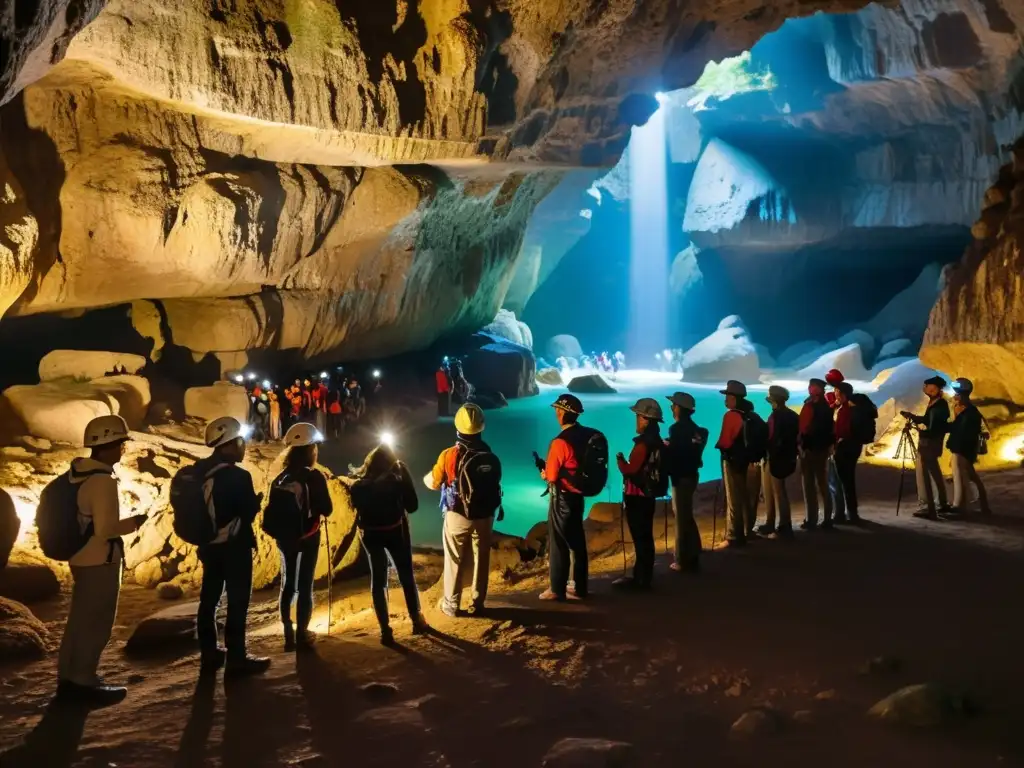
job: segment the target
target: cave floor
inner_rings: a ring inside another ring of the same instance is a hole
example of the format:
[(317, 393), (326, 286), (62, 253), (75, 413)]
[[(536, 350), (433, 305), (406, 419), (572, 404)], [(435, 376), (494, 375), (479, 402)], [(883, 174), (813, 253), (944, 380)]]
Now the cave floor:
[[(696, 578), (669, 573), (660, 520), (656, 592), (645, 595), (616, 593), (609, 584), (622, 568), (617, 522), (591, 532), (595, 578), (592, 601), (554, 606), (534, 599), (544, 585), (541, 562), (492, 578), (494, 590), (487, 618), (451, 620), (436, 611), (436, 566), (419, 570), (433, 637), (411, 637), (408, 622), (396, 619), (397, 650), (379, 646), (363, 585), (336, 585), (335, 623), (314, 654), (294, 658), (281, 652), (270, 591), (256, 594), (252, 646), (275, 662), (265, 678), (196, 686), (197, 655), (129, 660), (115, 641), (104, 656), (104, 669), (111, 680), (127, 680), (132, 687), (126, 703), (81, 717), (45, 711), (52, 689), (53, 659), (4, 671), (0, 704), (0, 766), (336, 766), (352, 762), (377, 766), (539, 766), (545, 752), (562, 737), (591, 737), (629, 742), (637, 766), (972, 766), (1024, 764), (1019, 727), (1024, 718), (1019, 601), (1024, 540), (1020, 518), (1021, 470), (986, 474), (997, 516), (990, 521), (924, 523), (894, 509), (897, 473), (886, 467), (862, 469), (864, 528), (799, 536), (792, 542), (757, 540), (743, 552), (719, 551), (704, 556), (704, 572)], [(968, 694), (981, 710), (973, 718), (927, 730), (909, 730), (872, 721), (864, 714), (873, 703), (903, 685), (933, 681)], [(771, 707), (778, 729), (743, 739), (730, 735), (730, 724), (753, 707)], [(127, 589), (119, 618), (118, 641), (136, 618), (158, 607), (149, 591)], [(896, 670), (864, 674), (861, 667), (875, 656), (895, 659)], [(362, 688), (373, 682), (396, 684), (398, 691)], [(700, 527), (710, 542), (711, 516), (703, 516)], [(710, 509), (710, 488), (703, 487), (701, 508)]]

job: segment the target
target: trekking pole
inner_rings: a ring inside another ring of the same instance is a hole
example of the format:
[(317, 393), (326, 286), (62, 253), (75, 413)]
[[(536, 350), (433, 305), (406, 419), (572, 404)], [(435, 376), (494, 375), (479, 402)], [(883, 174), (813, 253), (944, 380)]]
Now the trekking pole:
[(717, 532), (717, 506), (720, 493), (724, 485), (724, 478), (723, 478), (717, 488), (713, 502), (713, 532), (711, 546), (711, 550), (714, 550), (715, 543)]
[(325, 519), (324, 524), (325, 543), (327, 551), (327, 576), (328, 582), (327, 586), (328, 604), (327, 631), (327, 635), (330, 635), (332, 612), (332, 598), (333, 564), (331, 553), (329, 534), (329, 527)]
[(666, 506), (664, 509), (664, 526), (665, 548), (665, 553), (668, 554), (669, 552), (668, 528), (669, 512), (670, 507)]
[(627, 561), (624, 536), (625, 534), (625, 494), (620, 504), (620, 545), (622, 550), (623, 564), (623, 574), (625, 575), (627, 571)]

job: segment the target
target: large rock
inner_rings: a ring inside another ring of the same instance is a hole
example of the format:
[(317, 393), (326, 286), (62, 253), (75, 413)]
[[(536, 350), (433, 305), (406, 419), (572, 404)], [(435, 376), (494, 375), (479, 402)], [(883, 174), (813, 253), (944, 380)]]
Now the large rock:
[(832, 369), (839, 369), (847, 380), (870, 381), (872, 377), (864, 366), (862, 351), (858, 343), (853, 343), (839, 349), (826, 353), (811, 364), (798, 371), (798, 377), (802, 379), (817, 378), (824, 378), (827, 372)]
[(82, 445), (85, 426), (92, 419), (102, 415), (117, 414), (125, 418), (130, 428), (137, 429), (144, 424), (151, 397), (147, 379), (137, 376), (125, 375), (105, 377), (84, 383), (77, 383), (69, 380), (53, 381), (37, 385), (18, 385), (4, 390), (3, 396), (14, 414), (32, 436), (78, 446)]
[(541, 765), (545, 768), (623, 768), (629, 765), (632, 748), (630, 743), (593, 738), (565, 738), (555, 743), (544, 756)]
[(537, 394), (535, 358), (531, 350), (527, 347), (516, 344), (506, 339), (483, 333), (479, 333), (475, 338), (484, 342), (479, 348), (469, 353), (464, 360), (464, 372), (468, 381), (482, 392), (499, 392), (507, 398), (518, 398)]
[(6, 490), (0, 487), (0, 571), (7, 565), (11, 551), (17, 539), (21, 525), (21, 521), (17, 513), (14, 500)]
[(885, 360), (900, 356), (909, 355), (913, 353), (913, 344), (909, 339), (901, 338), (889, 341), (882, 345), (877, 356), (878, 361)]
[(544, 353), (546, 358), (550, 360), (557, 360), (561, 357), (579, 359), (583, 354), (582, 348), (578, 339), (574, 336), (566, 334), (562, 334), (551, 337), (545, 344)]
[(39, 366), (39, 377), (42, 382), (65, 378), (71, 378), (81, 381), (87, 381), (101, 378), (114, 371), (119, 371), (123, 368), (127, 374), (138, 374), (146, 364), (146, 357), (127, 353), (96, 351), (68, 350), (54, 350), (43, 357)]
[(760, 365), (756, 351), (747, 333), (740, 327), (731, 325), (715, 331), (692, 347), (683, 356), (682, 362), (684, 380), (695, 382), (722, 382), (731, 379), (747, 382), (757, 382), (760, 375)]
[(860, 348), (865, 361), (873, 358), (876, 347), (875, 340), (873, 336), (865, 331), (854, 329), (844, 334), (837, 339), (837, 345), (840, 347), (845, 347), (856, 343)]
[(599, 374), (587, 374), (572, 378), (566, 388), (571, 392), (589, 394), (612, 394), (618, 391), (613, 387)]
[(557, 368), (549, 367), (538, 370), (537, 377), (537, 383), (552, 386), (560, 386), (564, 383), (560, 372)]
[(907, 686), (891, 694), (874, 705), (869, 711), (869, 715), (885, 722), (897, 725), (919, 728), (934, 728), (963, 718), (971, 712), (971, 706), (963, 696), (953, 694), (941, 686), (930, 683)]
[(46, 654), (47, 648), (48, 633), (44, 625), (32, 613), (27, 607), (18, 602), (0, 597), (0, 659), (7, 661), (42, 658)]
[(125, 651), (129, 653), (146, 653), (160, 650), (187, 649), (195, 644), (195, 621), (198, 605), (197, 601), (178, 604), (158, 611), (141, 620), (133, 629), (125, 645)]
[(18, 550), (6, 567), (0, 571), (0, 596), (28, 604), (44, 601), (60, 593), (60, 581), (57, 575), (42, 557)]
[(481, 332), (510, 341), (514, 344), (531, 349), (533, 345), (532, 334), (526, 324), (518, 320), (512, 311), (505, 309), (500, 309), (493, 322), (482, 328)]
[(211, 386), (188, 388), (185, 393), (185, 412), (187, 416), (209, 421), (225, 416), (232, 416), (243, 423), (248, 422), (251, 404), (245, 388), (228, 382), (218, 382)]

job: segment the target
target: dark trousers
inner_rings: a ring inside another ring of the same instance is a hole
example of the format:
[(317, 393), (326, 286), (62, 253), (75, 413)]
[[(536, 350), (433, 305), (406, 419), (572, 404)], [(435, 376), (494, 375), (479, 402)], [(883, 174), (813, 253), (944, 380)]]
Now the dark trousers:
[(343, 415), (340, 411), (337, 413), (328, 413), (327, 416), (328, 437), (334, 439), (339, 438), (343, 430), (344, 422)]
[(388, 591), (388, 563), (389, 559), (394, 566), (401, 584), (410, 618), (417, 620), (420, 614), (420, 601), (417, 586), (414, 579), (411, 544), (407, 523), (392, 531), (364, 531), (362, 535), (362, 543), (370, 564), (371, 578), (371, 592), (375, 614), (382, 630), (389, 627)]
[(634, 545), (635, 561), (633, 576), (635, 581), (642, 585), (648, 586), (652, 583), (655, 558), (655, 547), (653, 527), (657, 499), (643, 496), (626, 495), (624, 499), (624, 503), (626, 519)]
[(252, 588), (253, 551), (247, 541), (231, 541), (221, 544), (212, 544), (199, 549), (199, 558), (203, 565), (203, 575), (196, 624), (200, 648), (203, 653), (216, 652), (218, 635), (216, 621), (216, 615), (223, 593), (227, 592), (227, 613), (225, 633), (225, 642), (229, 657), (240, 658), (246, 655), (245, 637), (247, 616)]
[(693, 499), (699, 481), (697, 476), (679, 478), (673, 482), (671, 491), (672, 505), (675, 518), (676, 535), (675, 550), (675, 562), (679, 565), (692, 568), (698, 564), (702, 546), (699, 530), (693, 512)]
[(446, 417), (450, 415), (451, 405), (451, 392), (437, 392), (437, 413), (439, 417)]
[(322, 535), (318, 529), (315, 534), (287, 547), (279, 547), (281, 558), (281, 588), (279, 604), (281, 619), (287, 633), (292, 628), (291, 613), (293, 603), (297, 603), (296, 616), (296, 624), (300, 632), (306, 631), (309, 625), (313, 608), (313, 585)]
[(572, 573), (576, 594), (582, 597), (587, 595), (588, 585), (588, 558), (586, 537), (583, 525), (584, 497), (579, 494), (553, 490), (550, 495), (548, 518), (549, 564), (550, 590), (560, 596), (566, 595), (570, 569), (570, 554), (572, 559)]
[(845, 503), (847, 515), (851, 518), (856, 518), (858, 514), (858, 504), (856, 486), (856, 466), (861, 454), (861, 446), (848, 440), (844, 440), (835, 447), (834, 460), (836, 469)]

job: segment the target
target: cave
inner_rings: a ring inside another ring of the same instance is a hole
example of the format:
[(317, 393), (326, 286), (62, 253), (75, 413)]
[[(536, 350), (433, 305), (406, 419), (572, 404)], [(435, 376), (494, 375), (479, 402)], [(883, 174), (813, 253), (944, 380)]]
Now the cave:
[[(484, 1), (403, 0), (17, 0), (0, 9), (0, 514), (18, 518), (10, 547), (24, 567), (43, 567), (34, 516), (41, 492), (83, 449), (83, 429), (97, 415), (121, 415), (134, 439), (120, 470), (123, 510), (149, 515), (149, 523), (126, 540), (126, 576), (139, 588), (189, 593), (203, 578), (197, 550), (174, 535), (168, 487), (175, 471), (205, 455), (204, 428), (221, 415), (264, 424), (266, 395), (277, 402), (293, 380), (344, 395), (357, 380), (366, 410), (336, 430), (324, 413), (306, 414), (329, 439), (320, 455), (341, 514), (330, 523), (338, 548), (315, 576), (329, 579), (366, 574), (347, 483), (371, 448), (393, 440), (417, 482), (452, 439), (453, 422), (436, 387), (456, 360), (473, 386), (463, 398), (486, 410), (488, 440), (503, 462), (502, 569), (539, 559), (534, 545), (548, 518), (532, 456), (556, 436), (551, 403), (566, 388), (585, 398), (588, 423), (621, 448), (635, 438), (630, 402), (650, 395), (668, 412), (667, 398), (685, 388), (713, 437), (729, 410), (721, 399), (728, 381), (745, 383), (757, 414), (769, 418), (768, 388), (786, 386), (798, 410), (809, 382), (838, 367), (878, 408), (877, 438), (863, 460), (891, 470), (900, 460), (901, 412), (921, 406), (921, 381), (969, 379), (994, 445), (980, 465), (1007, 472), (1024, 457), (1024, 289), (1015, 225), (1024, 199), (1024, 7), (1012, 0), (826, 0), (685, 4), (676, 0)], [(286, 450), (268, 427), (244, 461), (263, 490), (281, 470)], [(257, 535), (254, 584), (265, 590), (281, 575), (273, 541)], [(443, 544), (442, 516), (421, 514), (410, 521), (411, 542), (427, 551)], [(725, 484), (722, 462), (706, 457), (700, 480)], [(614, 507), (627, 496), (625, 480), (593, 501)], [(441, 503), (439, 493), (420, 489), (425, 509)]]

